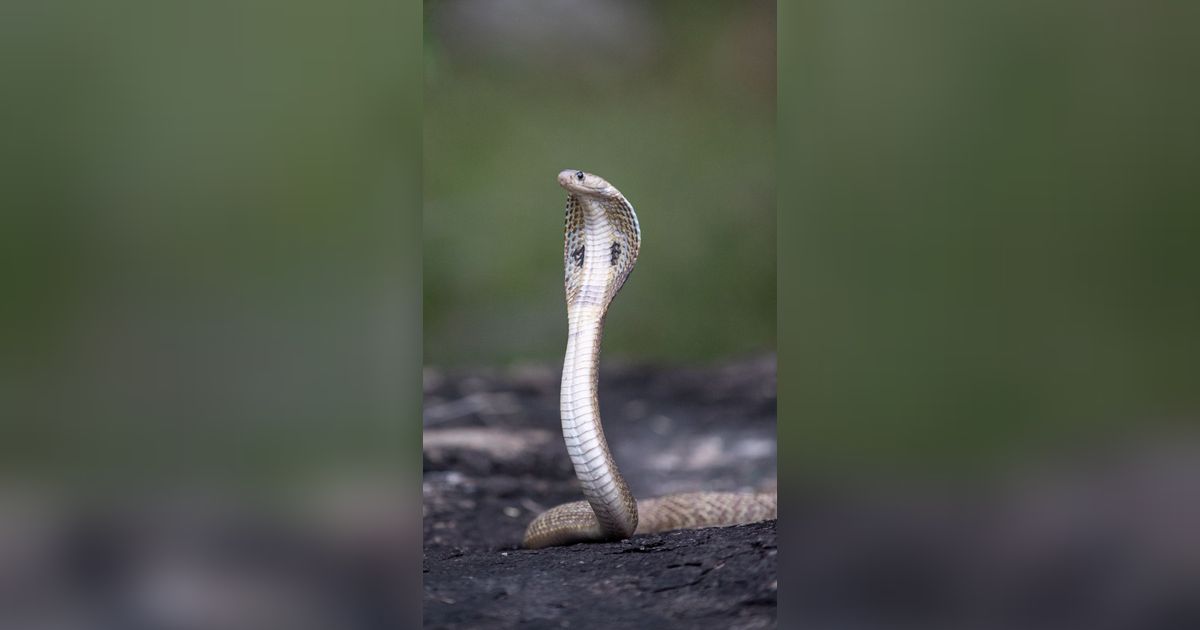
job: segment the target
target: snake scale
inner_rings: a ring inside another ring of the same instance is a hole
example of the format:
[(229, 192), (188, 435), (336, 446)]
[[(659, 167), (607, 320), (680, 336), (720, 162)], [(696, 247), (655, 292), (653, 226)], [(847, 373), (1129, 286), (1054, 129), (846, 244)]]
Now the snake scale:
[(565, 287), (569, 329), (560, 390), (560, 411), (564, 442), (586, 500), (559, 505), (537, 516), (528, 527), (522, 544), (528, 549), (581, 542), (620, 540), (639, 533), (740, 524), (776, 518), (777, 500), (775, 493), (694, 492), (636, 501), (617, 468), (603, 433), (597, 398), (599, 355), (605, 317), (610, 303), (628, 277), (636, 261), (642, 236), (634, 208), (617, 189), (600, 177), (582, 171), (564, 170), (558, 176), (558, 183), (568, 192), (564, 232)]

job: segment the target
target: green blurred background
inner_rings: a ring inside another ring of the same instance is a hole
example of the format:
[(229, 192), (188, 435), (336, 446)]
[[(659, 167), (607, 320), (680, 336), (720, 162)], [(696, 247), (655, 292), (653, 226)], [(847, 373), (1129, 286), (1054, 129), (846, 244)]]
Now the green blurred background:
[[(769, 349), (775, 344), (775, 193), (779, 192), (782, 447), (806, 455), (788, 461), (962, 467), (1005, 461), (1031, 448), (1185, 427), (1200, 411), (1196, 358), (1200, 353), (1198, 154), (1195, 7), (1170, 3), (810, 3), (781, 6), (780, 187), (775, 184), (774, 9), (772, 3), (518, 3), (543, 10), (519, 14), (514, 4), (442, 1), (425, 5), (423, 51), (416, 8), (369, 2), (336, 7), (276, 2), (251, 8), (224, 1), (190, 9), (127, 3), (135, 17), (87, 3), (14, 2), (1, 23), (4, 209), (0, 216), (0, 453), (5, 468), (67, 476), (155, 479), (147, 470), (198, 468), (246, 478), (311, 470), (341, 461), (416, 464), (422, 230), (416, 208), (424, 185), (424, 349), (427, 364), (558, 360), (563, 342), (559, 168), (588, 168), (614, 181), (638, 208), (646, 235), (644, 258), (611, 314), (606, 354), (684, 362)], [(418, 167), (424, 74), (424, 181)]]
[(560, 169), (576, 168), (594, 172), (620, 188), (637, 210), (645, 239), (637, 268), (609, 315), (605, 356), (684, 362), (773, 349), (775, 336), (775, 27), (773, 2), (536, 2), (444, 0), (426, 3), (424, 164), (424, 335), (426, 364), (440, 365), (560, 360), (566, 333), (562, 283), (562, 217), (565, 195), (555, 181)]
[(5, 3), (0, 22), (0, 190), (0, 600), (0, 627), (176, 628), (414, 627), (419, 624), (420, 458), (420, 4), (371, 0), (169, 3), (17, 0)]
[(787, 472), (799, 476), (807, 466), (828, 466), (842, 475), (921, 469), (953, 477), (979, 469), (1020, 468), (1039, 458), (1095, 454), (1114, 445), (1126, 450), (1192, 436), (1200, 407), (1200, 182), (1200, 84), (1195, 80), (1200, 52), (1197, 3), (1111, 1), (1107, 2), (814, 2), (781, 4), (780, 172), (795, 175), (779, 194), (781, 251), (780, 444)]
[[(1193, 438), (1200, 409), (1200, 240), (1198, 4), (1171, 2), (781, 2), (779, 129), (775, 130), (775, 4), (764, 2), (441, 2), (417, 3), (211, 2), (197, 5), (18, 1), (6, 3), (0, 26), (1, 125), (0, 164), (0, 491), (34, 480), (134, 492), (149, 485), (172, 497), (208, 485), (370, 475), (417, 521), (423, 258), (424, 362), (437, 365), (559, 360), (563, 345), (560, 168), (587, 168), (615, 182), (638, 208), (646, 238), (642, 260), (611, 314), (606, 354), (685, 363), (774, 348), (776, 277), (780, 278), (780, 460), (788, 478), (819, 468), (889, 480), (893, 470), (931, 469), (951, 479), (985, 467), (1023, 468), (1046, 450)], [(415, 549), (416, 525), (386, 523)], [(5, 493), (0, 518), (13, 514)]]
[(146, 3), (19, 2), (7, 4), (0, 26), (0, 64), (4, 75), (2, 173), (5, 203), (0, 218), (0, 459), (6, 469), (43, 478), (112, 483), (119, 489), (187, 483), (287, 481), (370, 468), (418, 470), (420, 225), (419, 205), (420, 79), (419, 8), (374, 1), (337, 4), (306, 2), (239, 3), (220, 1), (193, 6)]

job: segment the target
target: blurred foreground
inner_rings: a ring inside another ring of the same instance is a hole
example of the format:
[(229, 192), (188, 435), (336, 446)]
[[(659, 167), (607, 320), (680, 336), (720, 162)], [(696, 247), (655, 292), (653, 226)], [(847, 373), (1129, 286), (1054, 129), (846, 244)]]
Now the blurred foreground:
[(1200, 530), (1200, 442), (1163, 439), (1048, 461), (1030, 463), (1019, 472), (989, 481), (957, 479), (937, 483), (879, 479), (857, 484), (789, 483), (781, 500), (781, 574), (787, 596), (781, 616), (805, 628), (930, 628), (1050, 630), (1181, 630), (1200, 627), (1200, 546), (1196, 535)]
[(360, 481), (339, 483), (286, 500), (260, 496), (235, 499), (229, 494), (177, 492), (174, 497), (130, 497), (110, 501), (52, 499), (53, 492), (7, 489), (0, 493), (0, 628), (30, 630), (259, 630), (264, 628), (381, 630), (405, 626), (415, 617), (408, 594), (417, 588), (414, 547), (420, 535), (413, 528), (413, 507), (400, 500), (395, 484), (376, 484)]

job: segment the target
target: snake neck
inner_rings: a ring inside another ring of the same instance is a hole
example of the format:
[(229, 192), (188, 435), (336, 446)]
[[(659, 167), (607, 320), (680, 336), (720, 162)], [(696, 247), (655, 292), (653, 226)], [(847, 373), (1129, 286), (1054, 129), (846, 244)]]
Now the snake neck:
[(628, 538), (637, 528), (637, 512), (636, 503), (613, 459), (602, 428), (598, 402), (598, 362), (604, 315), (602, 311), (574, 307), (569, 313), (569, 336), (564, 364), (560, 396), (562, 428), (566, 447), (584, 496), (590, 504), (604, 535), (615, 538)]
[(568, 257), (567, 263), (575, 267), (575, 291), (568, 304), (569, 331), (560, 392), (562, 429), (568, 452), (585, 498), (591, 506), (603, 534), (612, 538), (626, 538), (633, 534), (637, 526), (637, 505), (613, 459), (604, 435), (598, 405), (598, 371), (601, 339), (608, 305), (619, 288), (614, 243), (620, 244), (618, 231), (614, 229), (602, 208), (591, 207), (585, 200), (580, 252), (577, 257)]

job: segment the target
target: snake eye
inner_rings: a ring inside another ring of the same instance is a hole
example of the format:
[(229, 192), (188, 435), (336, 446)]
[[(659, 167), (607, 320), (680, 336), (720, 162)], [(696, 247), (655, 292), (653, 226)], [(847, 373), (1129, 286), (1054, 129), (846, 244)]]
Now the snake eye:
[(585, 179), (585, 174), (581, 171), (576, 171), (575, 176), (576, 179), (581, 182)]

